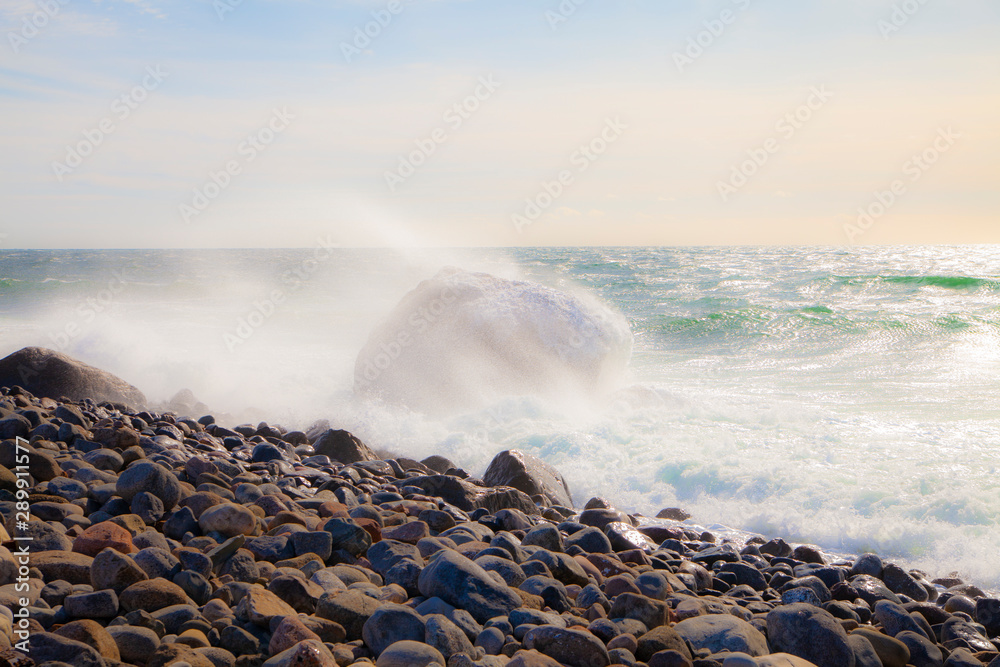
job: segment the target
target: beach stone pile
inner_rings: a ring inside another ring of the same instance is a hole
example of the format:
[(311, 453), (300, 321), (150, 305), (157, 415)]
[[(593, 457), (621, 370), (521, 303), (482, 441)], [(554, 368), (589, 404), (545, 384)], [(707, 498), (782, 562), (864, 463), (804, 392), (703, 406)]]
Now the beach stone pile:
[[(372, 666), (385, 667), (604, 667), (610, 665), (662, 667), (929, 667), (1000, 666), (1000, 601), (955, 577), (933, 580), (868, 554), (850, 562), (833, 562), (815, 547), (756, 537), (738, 545), (670, 520), (654, 521), (628, 514), (595, 497), (578, 510), (560, 473), (530, 455), (514, 451), (500, 453), (479, 480), (439, 455), (419, 461), (377, 454), (354, 435), (321, 422), (303, 433), (264, 423), (225, 428), (208, 415), (196, 419), (129, 409), (120, 404), (36, 397), (19, 386), (0, 388), (0, 665), (252, 667)], [(27, 438), (30, 520), (21, 526), (16, 517), (16, 436)], [(27, 658), (17, 650), (14, 615), (26, 598), (30, 614)], [(12, 536), (32, 537), (29, 571), (18, 570)]]

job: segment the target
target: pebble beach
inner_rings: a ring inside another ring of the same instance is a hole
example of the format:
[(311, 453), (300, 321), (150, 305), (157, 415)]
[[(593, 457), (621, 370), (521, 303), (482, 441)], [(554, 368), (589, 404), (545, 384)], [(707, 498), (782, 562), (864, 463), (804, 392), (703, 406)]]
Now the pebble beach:
[[(129, 408), (125, 401), (145, 398), (120, 379), (56, 353), (32, 348), (0, 360), (0, 540), (0, 665), (257, 667), (376, 665), (380, 667), (671, 666), (1000, 666), (1000, 601), (953, 575), (908, 571), (871, 553), (852, 559), (834, 559), (814, 546), (754, 536), (740, 543), (693, 528), (679, 508), (665, 508), (655, 520), (612, 506), (604, 498), (576, 499), (558, 471), (523, 451), (501, 451), (484, 470), (467, 470), (439, 455), (412, 461), (402, 452), (390, 454), (325, 421), (299, 432), (262, 422), (226, 428), (209, 416)], [(10, 380), (10, 370), (28, 363), (45, 369), (34, 387), (43, 397)], [(72, 398), (50, 396), (59, 383)]]

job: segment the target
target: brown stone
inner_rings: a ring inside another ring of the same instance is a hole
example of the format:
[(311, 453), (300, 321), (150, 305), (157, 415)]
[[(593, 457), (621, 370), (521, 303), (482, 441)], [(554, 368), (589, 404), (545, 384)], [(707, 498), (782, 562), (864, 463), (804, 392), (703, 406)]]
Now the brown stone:
[(237, 618), (252, 622), (261, 627), (268, 628), (272, 617), (279, 616), (296, 616), (297, 612), (290, 606), (274, 594), (260, 586), (255, 585), (247, 592), (234, 610)]
[(93, 561), (93, 557), (80, 553), (69, 551), (44, 551), (31, 554), (31, 565), (41, 571), (46, 583), (61, 579), (75, 585), (80, 584), (91, 584), (90, 572)]
[(333, 656), (323, 643), (317, 639), (308, 639), (297, 644), (274, 656), (268, 660), (269, 665), (276, 667), (337, 667), (337, 663)]
[(389, 528), (383, 529), (381, 535), (382, 539), (390, 539), (411, 544), (416, 545), (419, 540), (430, 536), (430, 530), (428, 525), (422, 521), (411, 521)]
[(269, 644), (269, 651), (272, 656), (290, 648), (301, 641), (312, 639), (323, 641), (318, 635), (307, 628), (297, 616), (286, 616), (274, 631)]
[(382, 527), (379, 523), (372, 519), (362, 518), (353, 519), (354, 522), (368, 533), (373, 543), (380, 541), (382, 539), (381, 532)]
[(519, 650), (514, 655), (512, 659), (507, 663), (507, 667), (562, 667), (559, 662), (535, 650)]
[(182, 507), (188, 507), (191, 511), (197, 520), (203, 512), (211, 507), (228, 502), (217, 494), (207, 491), (195, 492), (177, 504)]
[(150, 580), (137, 582), (124, 590), (119, 597), (119, 605), (124, 612), (139, 610), (153, 612), (166, 607), (179, 604), (193, 604), (193, 602), (178, 585), (164, 579), (159, 578)]
[(120, 660), (119, 650), (114, 640), (104, 627), (95, 621), (88, 619), (80, 619), (66, 624), (55, 630), (55, 634), (89, 645), (96, 649), (102, 656), (116, 661)]
[(146, 667), (165, 667), (174, 663), (183, 662), (188, 664), (192, 667), (216, 667), (209, 659), (188, 646), (176, 643), (161, 644), (151, 656), (146, 664)]
[(128, 554), (137, 551), (132, 542), (132, 535), (123, 527), (110, 521), (105, 521), (89, 527), (79, 536), (74, 540), (72, 551), (94, 557), (105, 548), (110, 547), (121, 553)]

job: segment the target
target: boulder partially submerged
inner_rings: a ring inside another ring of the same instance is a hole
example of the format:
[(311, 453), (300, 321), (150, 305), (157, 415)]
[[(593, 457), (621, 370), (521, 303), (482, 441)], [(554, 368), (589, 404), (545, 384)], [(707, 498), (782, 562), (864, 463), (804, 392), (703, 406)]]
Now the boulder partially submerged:
[(614, 386), (624, 372), (631, 353), (632, 335), (626, 319), (594, 299), (546, 287), (532, 282), (509, 280), (490, 275), (446, 268), (407, 294), (357, 355), (354, 388), (357, 393), (426, 412), (443, 412), (481, 407), (501, 397), (512, 395), (594, 395)]
[(97, 402), (117, 403), (140, 409), (146, 405), (146, 398), (140, 390), (117, 376), (79, 361), (67, 355), (46, 348), (26, 347), (0, 360), (0, 386), (10, 387), (20, 386), (36, 396), (56, 399), (64, 397), (73, 400), (91, 399)]
[(533, 456), (519, 450), (507, 450), (496, 455), (486, 470), (483, 480), (490, 486), (510, 486), (531, 496), (544, 495), (551, 503), (567, 507), (573, 507), (570, 491), (562, 475), (553, 467)]

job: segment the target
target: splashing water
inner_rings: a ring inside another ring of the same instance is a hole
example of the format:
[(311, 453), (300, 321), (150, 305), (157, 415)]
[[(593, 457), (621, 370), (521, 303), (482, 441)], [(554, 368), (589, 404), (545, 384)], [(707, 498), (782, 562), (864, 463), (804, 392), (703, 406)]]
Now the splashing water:
[[(325, 416), (377, 446), (418, 458), (438, 452), (478, 475), (496, 452), (513, 446), (534, 453), (563, 471), (577, 500), (602, 494), (621, 507), (652, 515), (663, 506), (682, 506), (701, 524), (719, 523), (846, 552), (874, 551), (937, 576), (956, 571), (982, 586), (1000, 589), (1000, 481), (1000, 254), (992, 247), (826, 248), (575, 249), (480, 250), (410, 258), (379, 250), (339, 250), (305, 280), (295, 275), (310, 251), (190, 251), (8, 252), (0, 255), (0, 355), (27, 345), (48, 345), (123, 376), (153, 398), (166, 399), (182, 387), (237, 420), (264, 419), (293, 426)], [(511, 280), (529, 280), (575, 296), (585, 292), (625, 316), (635, 340), (627, 374), (599, 400), (497, 392), (481, 406), (419, 412), (354, 395), (357, 356), (408, 292), (449, 264)], [(113, 284), (112, 268), (121, 272), (123, 285)]]

